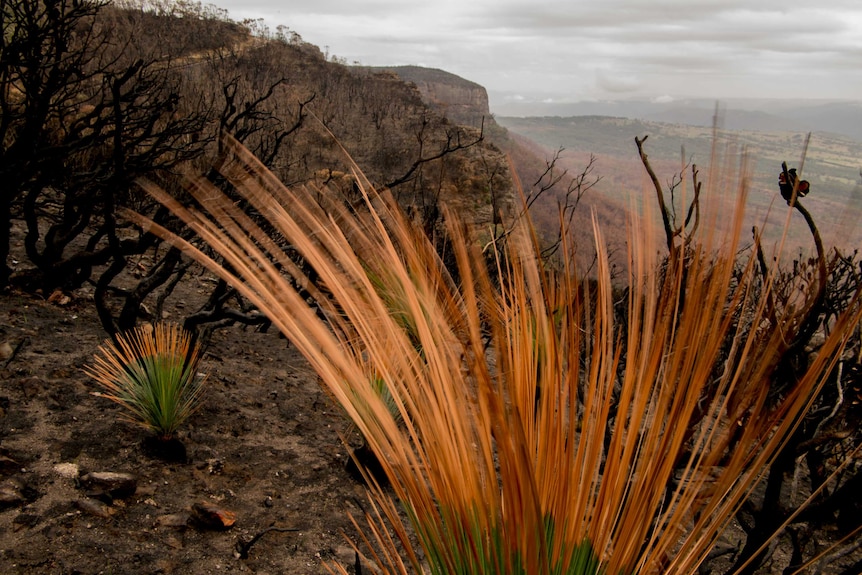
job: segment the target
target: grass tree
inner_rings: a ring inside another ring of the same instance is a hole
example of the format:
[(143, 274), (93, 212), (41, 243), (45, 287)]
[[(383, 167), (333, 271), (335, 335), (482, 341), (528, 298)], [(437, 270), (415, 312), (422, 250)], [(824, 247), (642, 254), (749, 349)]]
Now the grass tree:
[[(860, 313), (846, 314), (835, 322), (820, 353), (801, 378), (775, 389), (771, 377), (806, 301), (802, 293), (775, 330), (765, 308), (770, 281), (759, 276), (753, 262), (736, 261), (746, 189), (740, 182), (730, 232), (690, 239), (664, 266), (659, 263), (653, 229), (633, 217), (629, 232), (627, 309), (620, 324), (601, 231), (594, 225), (598, 258), (595, 279), (587, 284), (572, 267), (546, 268), (526, 217), (500, 248), (492, 274), (478, 243), (452, 212), (444, 214), (458, 275), (450, 274), (420, 229), (410, 222), (387, 195), (374, 193), (366, 183), (367, 203), (357, 210), (326, 194), (283, 186), (246, 150), (226, 136), (227, 157), (218, 170), (267, 223), (266, 231), (206, 179), (192, 179), (188, 185), (199, 206), (186, 208), (149, 181), (140, 185), (185, 222), (231, 266), (221, 267), (193, 245), (132, 213), (127, 216), (166, 238), (238, 288), (303, 352), (332, 396), (344, 408), (381, 462), (394, 494), (371, 485), (371, 510), (361, 520), (365, 541), (358, 546), (381, 573), (494, 574), (694, 573), (795, 427), (815, 393), (829, 376)], [(281, 248), (289, 243), (320, 278), (313, 286)], [(314, 311), (297, 291), (294, 285), (306, 286), (318, 301)], [(385, 381), (385, 397), (369, 381)]]
[(152, 431), (160, 441), (172, 440), (180, 426), (199, 408), (205, 380), (198, 372), (201, 356), (200, 348), (192, 340), (191, 334), (175, 324), (159, 323), (154, 326), (147, 324), (118, 334), (114, 340), (108, 340), (100, 347), (93, 363), (84, 370), (105, 390), (101, 395), (121, 405), (127, 419)]

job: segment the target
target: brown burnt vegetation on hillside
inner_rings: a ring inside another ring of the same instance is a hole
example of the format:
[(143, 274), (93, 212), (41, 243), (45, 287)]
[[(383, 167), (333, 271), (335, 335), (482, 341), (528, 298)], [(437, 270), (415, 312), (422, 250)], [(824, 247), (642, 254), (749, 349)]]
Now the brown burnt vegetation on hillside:
[[(2, 100), (0, 175), (5, 185), (0, 205), (0, 284), (12, 283), (47, 294), (92, 284), (102, 323), (108, 332), (131, 328), (143, 317), (158, 317), (165, 298), (191, 267), (180, 255), (116, 217), (117, 207), (129, 207), (169, 225), (167, 214), (141, 195), (132, 182), (146, 175), (180, 194), (179, 173), (212, 165), (221, 152), (216, 136), (224, 130), (249, 147), (284, 183), (338, 188), (348, 203), (361, 199), (345, 155), (346, 149), (376, 186), (388, 189), (433, 234), (441, 219), (440, 204), (446, 202), (477, 224), (491, 225), (512, 208), (513, 188), (504, 154), (487, 139), (483, 122), (468, 127), (454, 123), (424, 103), (417, 88), (388, 73), (356, 70), (322, 53), (286, 27), (271, 32), (256, 21), (237, 23), (215, 8), (182, 2), (102, 2), (5, 0), (2, 4), (4, 39), (0, 89)], [(218, 282), (204, 305), (186, 318), (187, 327), (263, 321), (230, 287)], [(22, 246), (25, 254), (10, 254), (13, 246)]]

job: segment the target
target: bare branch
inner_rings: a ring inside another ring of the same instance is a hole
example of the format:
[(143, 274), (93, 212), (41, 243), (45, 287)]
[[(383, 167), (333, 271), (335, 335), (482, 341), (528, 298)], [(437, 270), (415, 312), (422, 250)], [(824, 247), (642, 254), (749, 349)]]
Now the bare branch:
[(466, 142), (462, 142), (461, 138), (463, 133), (460, 129), (447, 133), (446, 142), (440, 150), (428, 156), (422, 156), (422, 147), (424, 143), (424, 139), (417, 135), (420, 140), (420, 151), (419, 156), (403, 175), (384, 185), (385, 188), (393, 188), (411, 180), (414, 174), (422, 165), (444, 157), (452, 153), (475, 146), (484, 141), (484, 117), (479, 135)]
[(638, 149), (639, 156), (652, 182), (656, 192), (666, 238), (667, 247), (670, 252), (675, 252), (673, 239), (675, 235), (671, 227), (671, 223), (669, 211), (664, 198), (664, 193), (660, 182), (653, 169), (643, 148), (643, 144), (647, 141), (648, 135), (646, 135), (642, 138), (635, 137), (635, 142)]

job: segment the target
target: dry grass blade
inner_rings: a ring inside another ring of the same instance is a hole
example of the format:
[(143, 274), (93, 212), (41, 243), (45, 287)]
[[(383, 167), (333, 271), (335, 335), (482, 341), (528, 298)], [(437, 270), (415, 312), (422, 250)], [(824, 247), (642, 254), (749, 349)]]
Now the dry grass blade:
[[(245, 148), (226, 137), (228, 157), (220, 172), (274, 230), (268, 237), (228, 197), (204, 182), (189, 186), (203, 210), (187, 209), (149, 183), (144, 188), (178, 215), (236, 271), (231, 273), (188, 243), (132, 213), (129, 217), (168, 239), (243, 291), (303, 352), (376, 453), (422, 547), (422, 554), (401, 550), (411, 540), (396, 507), (380, 489), (371, 489), (377, 503), (368, 530), (380, 572), (455, 574), (693, 573), (792, 430), (800, 415), (831, 370), (858, 315), (840, 317), (808, 372), (778, 400), (769, 396), (769, 381), (796, 317), (778, 317), (785, 329), (771, 329), (761, 297), (753, 299), (756, 274), (753, 264), (737, 268), (736, 253), (746, 186), (741, 185), (731, 234), (690, 243), (662, 269), (650, 246), (649, 230), (632, 225), (628, 306), (623, 324), (615, 316), (609, 266), (597, 226), (598, 274), (594, 282), (578, 282), (572, 269), (554, 271), (544, 268), (527, 219), (508, 239), (497, 265), (500, 286), (495, 288), (478, 244), (450, 212), (446, 218), (459, 273), (456, 284), (424, 237), (385, 195), (369, 194), (365, 207), (350, 208), (328, 195), (283, 187)], [(295, 291), (286, 272), (295, 273), (278, 246), (287, 241), (319, 276), (318, 303), (327, 320), (322, 320)], [(373, 381), (384, 381), (391, 404), (380, 393)]]

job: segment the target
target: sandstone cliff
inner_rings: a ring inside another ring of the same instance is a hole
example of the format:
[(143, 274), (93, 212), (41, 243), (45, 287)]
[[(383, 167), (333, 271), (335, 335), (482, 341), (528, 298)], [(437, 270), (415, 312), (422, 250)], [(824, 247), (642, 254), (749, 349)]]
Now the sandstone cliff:
[(369, 67), (368, 71), (377, 72), (388, 71), (396, 74), (403, 80), (415, 86), (424, 102), (447, 117), (452, 123), (476, 127), (482, 126), (483, 117), (487, 123), (490, 118), (488, 96), (485, 88), (478, 84), (442, 70), (415, 66), (398, 66), (396, 67)]

